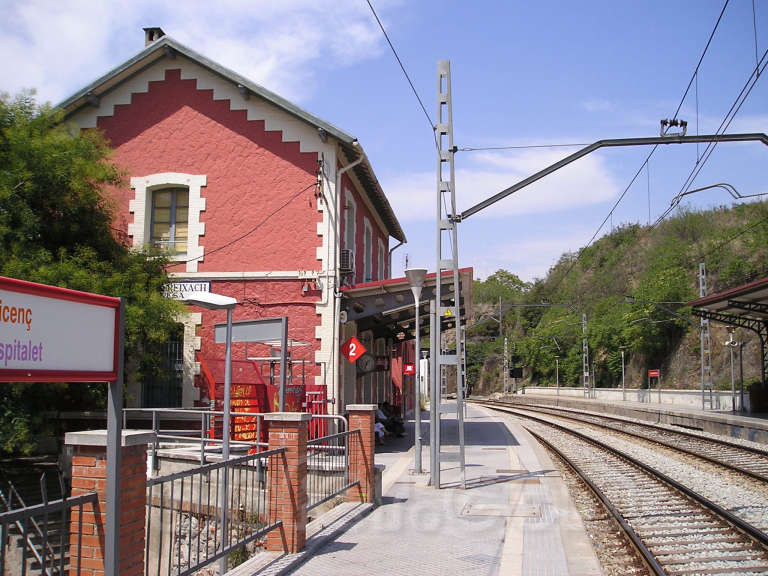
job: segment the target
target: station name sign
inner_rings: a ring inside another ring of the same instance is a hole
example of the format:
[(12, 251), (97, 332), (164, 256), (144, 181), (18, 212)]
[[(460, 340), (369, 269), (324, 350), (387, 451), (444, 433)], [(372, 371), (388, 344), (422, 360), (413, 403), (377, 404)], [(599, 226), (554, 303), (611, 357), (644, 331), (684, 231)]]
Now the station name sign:
[(114, 381), (117, 377), (120, 318), (120, 299), (1, 277), (0, 278), (0, 381)]
[(188, 282), (176, 282), (168, 283), (163, 286), (163, 294), (166, 298), (179, 299), (183, 293), (198, 292), (210, 292), (210, 281), (190, 281)]

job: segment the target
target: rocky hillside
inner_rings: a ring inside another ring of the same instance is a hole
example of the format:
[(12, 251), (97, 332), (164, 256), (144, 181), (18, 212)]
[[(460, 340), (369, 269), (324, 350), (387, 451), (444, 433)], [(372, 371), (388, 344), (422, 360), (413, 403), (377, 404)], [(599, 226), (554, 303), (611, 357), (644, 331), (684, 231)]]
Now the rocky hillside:
[[(698, 321), (683, 304), (698, 296), (699, 263), (705, 263), (710, 294), (768, 274), (768, 205), (762, 201), (704, 211), (684, 209), (654, 228), (634, 224), (621, 226), (580, 252), (563, 254), (544, 279), (525, 284), (511, 271), (501, 270), (483, 281), (475, 281), (475, 317), (469, 320), (468, 379), (476, 392), (488, 392), (500, 388), (503, 339), (499, 335), (499, 296), (502, 302), (502, 334), (506, 336), (513, 361), (524, 368), (524, 383), (554, 383), (557, 357), (561, 385), (581, 385), (583, 313), (587, 319), (587, 338), (597, 386), (616, 386), (621, 380), (621, 346), (625, 349), (627, 386), (639, 386), (648, 368), (661, 368), (666, 386), (681, 388), (700, 387), (700, 351)], [(730, 388), (729, 350), (722, 343), (729, 338), (723, 325), (712, 324), (712, 350), (715, 387)], [(738, 329), (734, 339), (744, 340), (744, 375), (746, 383), (759, 378), (759, 343), (755, 335)]]

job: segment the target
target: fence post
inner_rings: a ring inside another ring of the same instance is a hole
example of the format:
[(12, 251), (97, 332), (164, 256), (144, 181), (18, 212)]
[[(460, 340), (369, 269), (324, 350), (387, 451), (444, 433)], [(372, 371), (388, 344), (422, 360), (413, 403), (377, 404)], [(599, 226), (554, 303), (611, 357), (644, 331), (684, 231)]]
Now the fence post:
[[(77, 565), (81, 566), (81, 573), (96, 576), (104, 574), (105, 530), (106, 523), (112, 521), (119, 523), (120, 553), (119, 563), (121, 576), (143, 576), (144, 572), (147, 460), (147, 445), (155, 440), (155, 433), (143, 431), (123, 431), (121, 444), (120, 483), (121, 519), (106, 518), (106, 491), (107, 463), (106, 456), (107, 430), (80, 431), (65, 434), (65, 443), (73, 447), (71, 483), (73, 496), (95, 492), (99, 496), (96, 505), (86, 504), (81, 510), (73, 509), (70, 516), (70, 574), (77, 574)], [(82, 526), (82, 547), (78, 546), (80, 535), (78, 531)]]
[(374, 428), (377, 405), (373, 404), (359, 404), (355, 405), (347, 405), (349, 416), (349, 431), (360, 430), (349, 436), (348, 452), (349, 472), (348, 478), (350, 482), (359, 480), (359, 486), (357, 490), (351, 488), (347, 493), (347, 501), (374, 502), (374, 459), (375, 447)]
[(288, 553), (294, 553), (303, 549), (306, 541), (307, 507), (307, 446), (308, 424), (312, 414), (288, 412), (275, 412), (264, 415), (264, 419), (268, 424), (268, 434), (269, 450), (285, 448), (284, 456), (269, 457), (269, 519), (282, 520), (282, 529), (269, 531), (265, 547), (269, 550), (282, 550)]

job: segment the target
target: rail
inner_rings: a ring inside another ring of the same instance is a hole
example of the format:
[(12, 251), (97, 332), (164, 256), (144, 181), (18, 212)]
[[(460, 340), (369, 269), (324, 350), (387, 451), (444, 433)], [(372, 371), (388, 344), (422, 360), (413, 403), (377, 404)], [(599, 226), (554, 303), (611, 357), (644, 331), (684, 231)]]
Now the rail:
[[(147, 480), (147, 513), (145, 559), (145, 576), (184, 576), (193, 573), (263, 537), (271, 530), (282, 524), (276, 517), (276, 507), (269, 507), (268, 494), (274, 490), (274, 479), (270, 477), (269, 469), (284, 465), (285, 449), (276, 449), (238, 457)], [(222, 483), (225, 487), (227, 508), (226, 525), (221, 525), (220, 490)]]
[(359, 439), (361, 430), (347, 430), (338, 433), (307, 441), (307, 511), (311, 510), (331, 500), (340, 495), (351, 487), (359, 484), (359, 479), (349, 479), (350, 442), (354, 434)]
[[(96, 493), (91, 493), (11, 510), (0, 513), (0, 574), (9, 574), (17, 569), (21, 575), (28, 574), (30, 563), (36, 563), (41, 574), (49, 576), (61, 576), (66, 573), (72, 576), (81, 575), (83, 507), (88, 504), (94, 505), (99, 501)], [(69, 539), (70, 516), (78, 522), (77, 539)], [(69, 566), (69, 554), (73, 546), (77, 552), (77, 565)], [(52, 545), (54, 540), (58, 540), (58, 552), (54, 553)], [(35, 539), (40, 539), (40, 548), (36, 545)], [(56, 532), (52, 534), (52, 527), (57, 528)]]

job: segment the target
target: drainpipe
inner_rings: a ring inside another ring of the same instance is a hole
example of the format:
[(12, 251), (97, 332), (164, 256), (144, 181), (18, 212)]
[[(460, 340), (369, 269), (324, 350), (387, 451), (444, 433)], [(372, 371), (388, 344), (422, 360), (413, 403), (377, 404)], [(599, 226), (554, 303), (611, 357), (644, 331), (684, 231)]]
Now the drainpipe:
[[(342, 175), (365, 160), (365, 154), (359, 146), (358, 140), (354, 140), (352, 144), (360, 153), (359, 157), (336, 172), (335, 190), (336, 232), (336, 243), (333, 266), (335, 273), (333, 292), (335, 300), (335, 310), (333, 326), (332, 351), (330, 365), (333, 370), (333, 396), (334, 400), (338, 399), (339, 386), (340, 380), (338, 354), (340, 346), (340, 315), (341, 303), (339, 263), (342, 237), (341, 221), (342, 181)], [(337, 404), (334, 408), (338, 414), (341, 408)]]
[(391, 249), (389, 250), (388, 259), (388, 264), (389, 278), (393, 277), (392, 276), (392, 254), (396, 249), (400, 247), (406, 242), (402, 241), (401, 241)]

